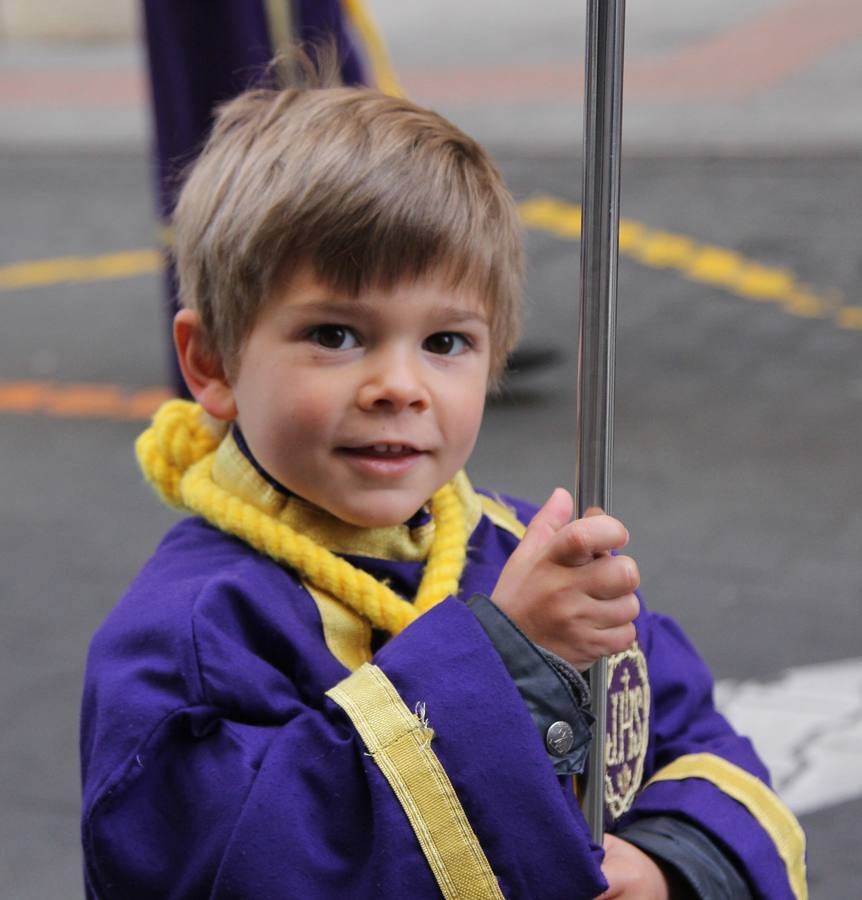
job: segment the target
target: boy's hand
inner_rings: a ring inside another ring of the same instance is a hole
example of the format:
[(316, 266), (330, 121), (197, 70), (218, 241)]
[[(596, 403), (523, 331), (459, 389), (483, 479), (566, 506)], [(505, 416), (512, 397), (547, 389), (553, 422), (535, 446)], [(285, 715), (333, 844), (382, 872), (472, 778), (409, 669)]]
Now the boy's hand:
[(653, 859), (632, 844), (610, 835), (604, 837), (605, 857), (602, 867), (603, 873), (609, 884), (608, 890), (601, 894), (597, 900), (657, 900), (669, 900), (672, 896), (671, 889), (663, 871)]
[(582, 672), (600, 657), (622, 651), (631, 645), (636, 635), (633, 621), (639, 612), (639, 603), (635, 594), (640, 578), (636, 563), (630, 557), (610, 555), (610, 551), (622, 548), (628, 541), (628, 533), (622, 523), (596, 510), (590, 510), (583, 519), (572, 522), (573, 502), (568, 492), (558, 487), (532, 520), (522, 540), (502, 570), (491, 598), (534, 642), (560, 656)]

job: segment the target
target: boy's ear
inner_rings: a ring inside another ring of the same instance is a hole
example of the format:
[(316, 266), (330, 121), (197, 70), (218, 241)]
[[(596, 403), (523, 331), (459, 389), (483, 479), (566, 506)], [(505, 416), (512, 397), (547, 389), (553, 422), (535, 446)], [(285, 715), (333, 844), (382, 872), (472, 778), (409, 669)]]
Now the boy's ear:
[(237, 410), (232, 388), (226, 376), (222, 362), (205, 344), (199, 313), (190, 309), (182, 309), (176, 314), (173, 325), (173, 335), (179, 364), (186, 383), (191, 394), (207, 413), (220, 420), (231, 421), (236, 418)]

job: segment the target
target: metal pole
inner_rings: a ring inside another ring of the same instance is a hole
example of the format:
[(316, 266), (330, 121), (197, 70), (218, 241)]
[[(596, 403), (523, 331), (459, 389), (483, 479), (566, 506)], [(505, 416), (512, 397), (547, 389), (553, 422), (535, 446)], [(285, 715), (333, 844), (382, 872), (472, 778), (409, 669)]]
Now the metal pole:
[[(613, 445), (613, 407), (616, 310), (625, 0), (587, 0), (581, 265), (578, 372), (576, 508), (580, 517), (592, 505), (610, 512)], [(595, 720), (583, 805), (594, 842), (602, 843), (604, 831), (605, 738), (607, 727), (607, 663), (603, 658), (590, 668), (592, 710)]]

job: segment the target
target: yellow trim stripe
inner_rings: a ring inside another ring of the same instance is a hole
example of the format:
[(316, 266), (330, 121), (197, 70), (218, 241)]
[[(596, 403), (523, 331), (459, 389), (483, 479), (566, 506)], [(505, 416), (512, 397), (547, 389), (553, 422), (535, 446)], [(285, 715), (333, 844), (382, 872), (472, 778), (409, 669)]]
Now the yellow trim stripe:
[(284, 54), (289, 51), (294, 41), (292, 15), (292, 3), (288, 0), (265, 0), (264, 4), (265, 14), (267, 19), (271, 48), (274, 55)]
[(448, 900), (465, 900), (503, 897), (493, 872), (446, 773), (430, 746), (435, 732), (418, 716), (412, 714), (382, 670), (372, 664), (365, 664), (327, 693), (347, 714), (402, 806), (443, 895)]
[(478, 494), (483, 512), (493, 524), (507, 531), (519, 539), (523, 537), (527, 527), (518, 520), (514, 512), (501, 502), (482, 494)]
[(370, 661), (372, 657), (371, 647), (372, 629), (370, 622), (329, 593), (306, 582), (302, 583), (316, 604), (322, 625), (325, 643), (332, 654), (351, 672), (355, 671), (362, 665)]
[(724, 759), (712, 754), (704, 753), (687, 755), (679, 758), (653, 775), (646, 787), (658, 782), (698, 778), (711, 782), (723, 792), (745, 806), (769, 835), (786, 867), (791, 888), (797, 900), (807, 900), (808, 894), (806, 879), (805, 848), (805, 836), (795, 817), (776, 795), (762, 782), (754, 776)]
[(379, 90), (391, 96), (402, 97), (407, 96), (398, 81), (382, 36), (372, 17), (361, 0), (342, 0), (342, 5), (352, 25), (361, 38), (367, 52), (375, 83)]

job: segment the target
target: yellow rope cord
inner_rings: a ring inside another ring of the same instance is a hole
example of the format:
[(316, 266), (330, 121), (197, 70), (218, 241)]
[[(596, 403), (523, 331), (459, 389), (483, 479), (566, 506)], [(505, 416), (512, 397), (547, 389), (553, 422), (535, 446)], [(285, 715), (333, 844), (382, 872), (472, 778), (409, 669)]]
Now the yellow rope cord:
[(451, 594), (456, 593), (466, 559), (466, 530), (464, 510), (457, 494), (451, 484), (446, 484), (432, 497), (431, 508), (435, 526), (435, 531), (425, 571), (414, 601), (415, 608), (421, 613), (426, 611)]
[(255, 549), (294, 568), (307, 581), (333, 595), (381, 629), (396, 635), (420, 614), (456, 592), (466, 559), (467, 536), (464, 510), (454, 487), (448, 483), (437, 491), (430, 502), (435, 531), (415, 604), (409, 603), (379, 581), (287, 525), (219, 486), (211, 477), (218, 439), (208, 428), (201, 407), (186, 401), (170, 400), (157, 411), (152, 426), (139, 437), (135, 448), (143, 474), (167, 503), (196, 512), (218, 528), (243, 540)]
[(215, 450), (219, 442), (217, 436), (206, 426), (204, 410), (199, 406), (186, 401), (172, 400), (164, 403), (157, 411), (153, 419), (153, 425), (140, 435), (135, 444), (136, 454), (144, 475), (164, 501), (173, 507), (184, 508), (180, 485), (183, 474), (194, 463)]
[(376, 85), (379, 90), (391, 96), (400, 97), (406, 96), (397, 79), (384, 42), (379, 30), (361, 0), (342, 0), (342, 5), (351, 23), (360, 36), (366, 49)]

